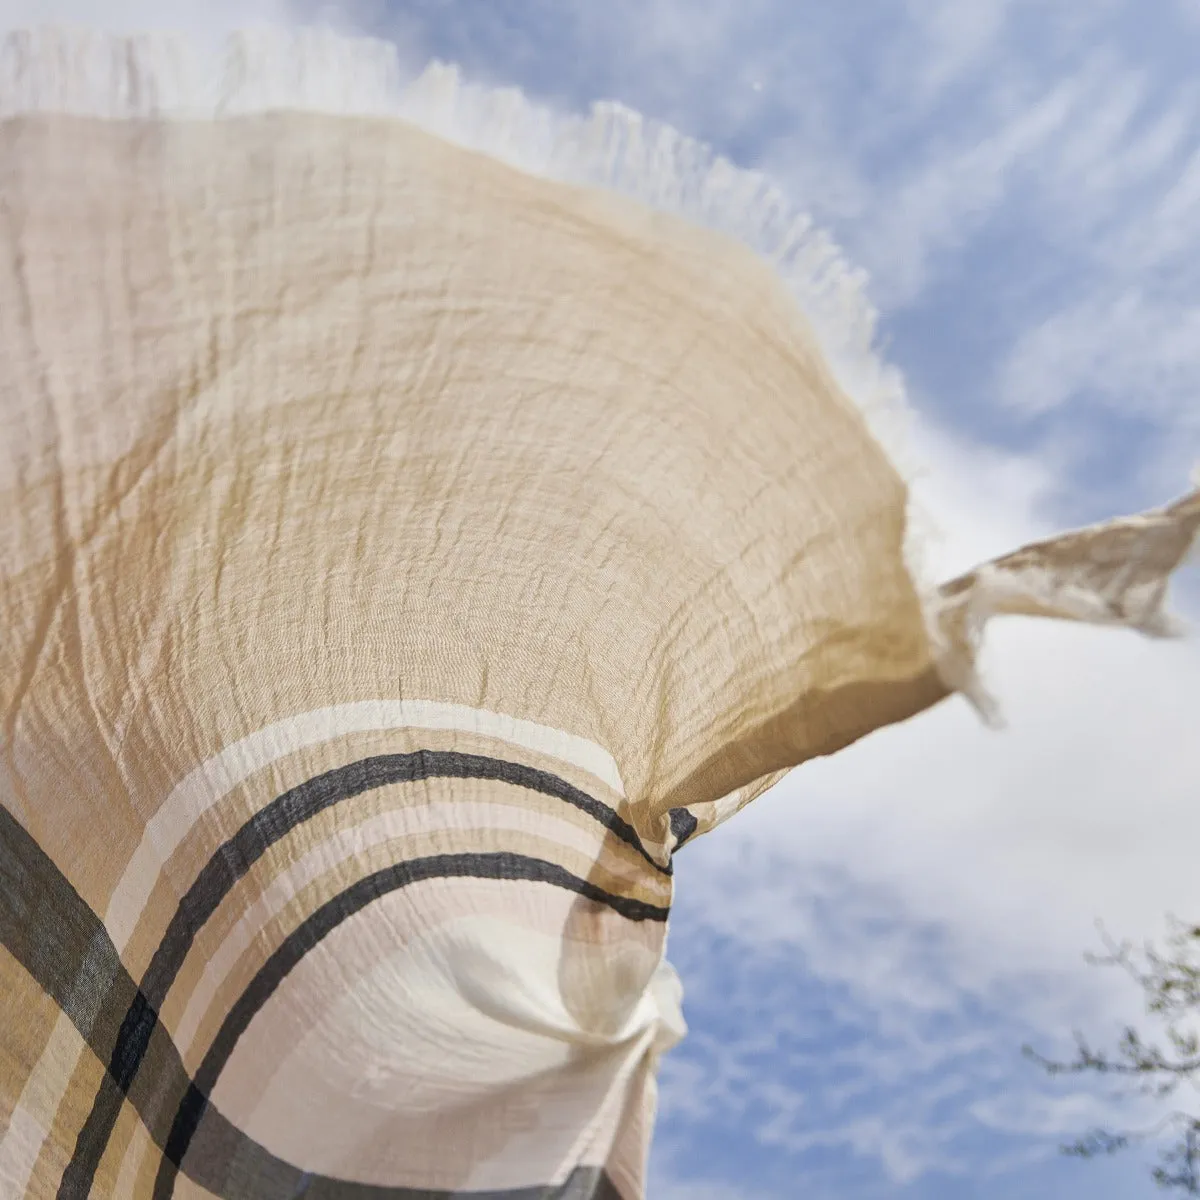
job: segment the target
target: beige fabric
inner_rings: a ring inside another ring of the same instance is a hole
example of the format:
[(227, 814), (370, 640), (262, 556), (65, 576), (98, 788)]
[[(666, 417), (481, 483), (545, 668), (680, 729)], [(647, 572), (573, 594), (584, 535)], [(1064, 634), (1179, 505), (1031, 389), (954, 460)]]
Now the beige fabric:
[[(146, 50), (72, 40), (9, 41), (0, 133), (0, 414), (0, 661), (3, 993), (56, 999), (2, 1044), (0, 1188), (5, 1194), (285, 1196), (307, 1178), (317, 1196), (523, 1189), (542, 1197), (640, 1196), (657, 1056), (682, 1034), (677, 984), (662, 958), (671, 850), (691, 828), (704, 833), (793, 766), (976, 685), (971, 664), (983, 618), (998, 611), (1098, 620), (1161, 634), (1164, 584), (1200, 528), (1200, 499), (1020, 551), (939, 590), (913, 576), (906, 487), (780, 276), (745, 244), (611, 192), (545, 180), (393, 117), (286, 111), (166, 117), (154, 88), (124, 90)], [(22, 906), (36, 891), (59, 917), (44, 929)], [(158, 1023), (139, 1026), (139, 987)], [(105, 975), (104, 1000), (82, 982)]]

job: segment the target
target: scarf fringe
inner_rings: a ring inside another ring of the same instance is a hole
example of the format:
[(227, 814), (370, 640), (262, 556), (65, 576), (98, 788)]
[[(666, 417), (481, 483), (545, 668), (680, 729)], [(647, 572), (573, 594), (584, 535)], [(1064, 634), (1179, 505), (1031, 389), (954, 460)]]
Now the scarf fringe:
[[(850, 265), (835, 242), (762, 173), (737, 167), (706, 145), (615, 102), (595, 103), (586, 114), (558, 113), (512, 88), (492, 88), (466, 83), (456, 67), (434, 61), (416, 76), (404, 70), (394, 44), (316, 29), (244, 31), (230, 36), (219, 49), (179, 34), (119, 36), (79, 29), (51, 28), (10, 33), (0, 39), (0, 120), (33, 113), (56, 113), (115, 120), (218, 119), (280, 110), (395, 118), (529, 173), (560, 182), (608, 190), (735, 238), (771, 265), (809, 322), (837, 381), (902, 475), (911, 480), (917, 472), (908, 441), (912, 418), (901, 376), (876, 353), (878, 314), (866, 295), (866, 274)], [(937, 668), (948, 690), (963, 694), (989, 723), (998, 724), (997, 709), (977, 674), (976, 659), (984, 625), (994, 614), (1022, 613), (1129, 626), (1159, 637), (1180, 631), (1162, 608), (1169, 574), (1200, 548), (1199, 493), (1168, 508), (1057, 538), (997, 560), (940, 589), (930, 580), (921, 549), (936, 535), (931, 517), (910, 498), (904, 558), (924, 605)]]

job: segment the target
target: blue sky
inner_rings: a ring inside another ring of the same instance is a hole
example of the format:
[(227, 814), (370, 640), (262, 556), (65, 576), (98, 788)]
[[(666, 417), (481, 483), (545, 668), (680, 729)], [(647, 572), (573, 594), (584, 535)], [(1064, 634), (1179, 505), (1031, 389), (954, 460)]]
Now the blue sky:
[[(113, 28), (173, 25), (214, 34), (248, 21), (326, 21), (393, 39), (414, 70), (431, 56), (459, 62), (472, 80), (516, 85), (560, 110), (614, 97), (772, 175), (868, 273), (883, 354), (902, 371), (918, 420), (922, 499), (943, 530), (932, 556), (946, 574), (1054, 528), (1163, 502), (1184, 490), (1200, 443), (1200, 1), (1170, 0), (390, 0), (329, 8), (277, 0), (123, 0), (103, 18)], [(991, 631), (984, 670), (1011, 727), (992, 734), (957, 702), (803, 769), (682, 857), (670, 953), (684, 980), (691, 1037), (665, 1061), (652, 1200), (862, 1200), (876, 1196), (1029, 1200), (1080, 1194), (1099, 1200), (1157, 1195), (1138, 1154), (1092, 1165), (1061, 1159), (1054, 1147), (1099, 1120), (1141, 1120), (1147, 1110), (1077, 1081), (1046, 1081), (1018, 1055), (1024, 1041), (1059, 1050), (1075, 1025), (1102, 1036), (1138, 1010), (1136, 995), (1082, 962), (1097, 918), (1133, 938), (1159, 933), (1164, 913), (1200, 914), (1197, 643), (1147, 644), (1128, 635), (1014, 623)], [(57, 17), (94, 21), (93, 0), (0, 0), (0, 25)], [(1196, 571), (1177, 588), (1177, 608), (1200, 618)]]
[[(763, 0), (616, 0), (575, 4), (537, 0), (412, 0), (343, 11), (354, 25), (397, 39), (412, 62), (434, 55), (460, 63), (472, 79), (518, 85), (556, 107), (579, 110), (598, 98), (616, 98), (715, 146), (741, 164), (765, 167), (842, 242), (851, 260), (869, 270), (889, 357), (905, 371), (914, 401), (929, 414), (1008, 450), (1040, 445), (1066, 458), (1073, 477), (1058, 503), (1097, 516), (1134, 498), (1159, 498), (1165, 456), (1182, 479), (1200, 444), (1200, 408), (1187, 397), (1200, 353), (1193, 331), (1196, 270), (1188, 255), (1200, 172), (1193, 118), (1197, 98), (1191, 70), (1200, 33), (1200, 7), (1183, 2), (1117, 3), (1112, 0), (862, 0), (850, 6)], [(1119, 333), (1136, 331), (1138, 346), (1121, 346)], [(1114, 458), (1113, 425), (1119, 423), (1121, 456)], [(1132, 440), (1139, 462), (1126, 460)]]

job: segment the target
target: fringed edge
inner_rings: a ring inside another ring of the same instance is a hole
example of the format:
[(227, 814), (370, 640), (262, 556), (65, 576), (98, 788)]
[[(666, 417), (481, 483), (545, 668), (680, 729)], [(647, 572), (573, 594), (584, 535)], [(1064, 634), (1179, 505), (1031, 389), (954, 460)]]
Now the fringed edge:
[[(219, 49), (182, 35), (156, 34), (123, 37), (77, 29), (54, 28), (6, 34), (0, 42), (0, 120), (30, 113), (50, 112), (111, 119), (210, 119), (284, 110), (396, 118), (533, 175), (568, 184), (604, 189), (729, 236), (748, 247), (773, 268), (812, 327), (835, 378), (902, 475), (911, 481), (918, 471), (908, 441), (912, 418), (901, 375), (876, 352), (878, 313), (867, 298), (865, 273), (852, 267), (834, 242), (763, 173), (739, 168), (708, 146), (614, 102), (595, 103), (587, 114), (560, 113), (531, 100), (517, 89), (477, 86), (464, 81), (457, 68), (435, 61), (416, 77), (404, 70), (394, 44), (316, 29), (289, 30), (255, 29), (231, 35)], [(923, 604), (937, 668), (948, 691), (962, 693), (990, 723), (998, 723), (996, 706), (979, 679), (975, 661), (984, 626), (993, 615), (1017, 612), (1128, 626), (1159, 636), (1179, 632), (1162, 608), (1168, 575), (1200, 547), (1200, 492), (1166, 509), (1057, 538), (1009, 555), (939, 588), (930, 579), (923, 552), (935, 526), (910, 493), (904, 558)]]
[[(296, 30), (254, 29), (231, 35), (218, 50), (181, 35), (151, 34), (125, 37), (76, 29), (51, 28), (10, 33), (0, 43), (0, 120), (21, 114), (49, 112), (113, 119), (207, 119), (283, 110), (400, 118), (460, 146), (489, 155), (522, 171), (559, 182), (604, 189), (734, 238), (771, 265), (812, 327), (835, 378), (904, 478), (913, 479), (917, 467), (908, 444), (911, 416), (901, 376), (876, 353), (878, 314), (866, 295), (866, 274), (850, 266), (836, 242), (763, 173), (739, 168), (705, 144), (614, 102), (595, 103), (586, 114), (559, 113), (526, 97), (519, 89), (482, 87), (465, 81), (456, 67), (435, 61), (416, 77), (404, 70), (394, 44), (315, 28)], [(911, 502), (905, 562), (924, 595), (934, 594), (920, 551), (933, 529), (927, 514)]]

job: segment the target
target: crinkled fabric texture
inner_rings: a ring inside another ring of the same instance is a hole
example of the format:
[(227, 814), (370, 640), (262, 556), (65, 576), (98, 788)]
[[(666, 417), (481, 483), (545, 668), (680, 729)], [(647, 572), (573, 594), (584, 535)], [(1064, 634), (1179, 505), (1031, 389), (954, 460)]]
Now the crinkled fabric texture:
[[(771, 270), (734, 242), (609, 195), (539, 180), (393, 120), (293, 114), (187, 121), (32, 115), (0, 121), (0, 569), (0, 1193), (10, 1195), (381, 1200), (459, 1195), (584, 1200), (641, 1197), (658, 1056), (683, 1034), (678, 984), (663, 957), (673, 854), (793, 766), (919, 711), (950, 693), (946, 647), (968, 663), (991, 579), (1009, 579), (1008, 609), (1095, 617), (1072, 603), (1078, 564), (1063, 543), (922, 597), (904, 562), (906, 486), (832, 377), (805, 320)], [(1192, 500), (1160, 518), (1175, 539), (1133, 583), (1154, 601), (1200, 520)], [(1020, 608), (1021, 579), (1067, 601)], [(1109, 603), (1110, 619), (1147, 623)]]

